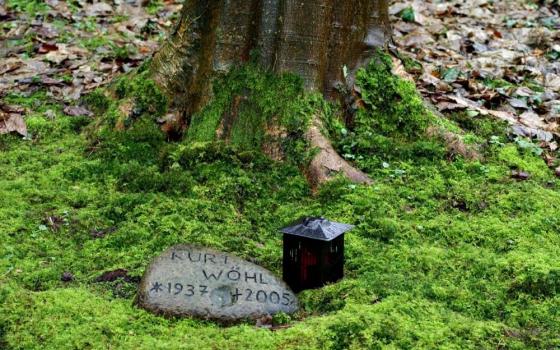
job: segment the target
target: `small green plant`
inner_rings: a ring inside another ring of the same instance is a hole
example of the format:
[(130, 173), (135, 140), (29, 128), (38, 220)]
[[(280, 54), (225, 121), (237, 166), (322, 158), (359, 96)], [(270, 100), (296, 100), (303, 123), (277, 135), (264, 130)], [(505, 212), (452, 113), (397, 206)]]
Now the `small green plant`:
[(276, 325), (286, 325), (290, 323), (292, 321), (292, 317), (286, 313), (280, 312), (273, 316), (273, 324)]
[(161, 0), (148, 0), (147, 3), (146, 7), (147, 11), (150, 15), (154, 15), (158, 13), (163, 8), (163, 4)]
[(448, 68), (442, 71), (442, 78), (445, 82), (449, 83), (453, 83), (454, 82), (462, 75), (461, 71), (457, 68), (455, 67), (451, 67), (453, 68)]
[(30, 15), (34, 16), (38, 14), (45, 13), (48, 11), (48, 6), (44, 1), (34, 0), (7, 0), (6, 3), (7, 6), (19, 12), (24, 12)]
[(415, 11), (413, 7), (407, 7), (400, 12), (399, 15), (405, 22), (413, 22), (416, 20), (416, 16)]
[(498, 136), (494, 135), (490, 138), (489, 144), (492, 145), (499, 147), (503, 147), (506, 145), (500, 140), (502, 139)]
[(515, 142), (519, 148), (519, 149), (537, 156), (541, 156), (542, 155), (544, 151), (540, 146), (540, 145), (534, 143), (529, 139), (521, 137), (516, 137)]
[(126, 61), (131, 56), (132, 56), (137, 53), (137, 49), (132, 45), (129, 45), (119, 46), (112, 43), (111, 42), (110, 46), (113, 52), (113, 55), (116, 59)]
[(95, 36), (95, 37), (84, 39), (80, 41), (81, 45), (89, 50), (96, 50), (101, 47), (108, 46), (111, 42), (106, 38), (102, 36)]
[(552, 48), (547, 54), (548, 59), (552, 61), (556, 61), (560, 60), (560, 49), (556, 49)]

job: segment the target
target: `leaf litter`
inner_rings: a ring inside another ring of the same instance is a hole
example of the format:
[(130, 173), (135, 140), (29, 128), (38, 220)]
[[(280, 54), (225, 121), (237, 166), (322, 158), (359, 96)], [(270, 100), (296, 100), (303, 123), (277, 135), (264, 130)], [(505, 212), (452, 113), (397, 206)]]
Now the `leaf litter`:
[[(39, 88), (46, 90), (48, 98), (59, 104), (66, 114), (74, 116), (90, 116), (91, 112), (79, 106), (79, 100), (85, 94), (110, 82), (114, 76), (137, 67), (154, 53), (172, 25), (173, 19), (180, 11), (182, 1), (167, 0), (160, 2), (125, 0), (103, 1), (90, 1), (78, 0), (71, 3), (57, 0), (46, 0), (34, 11), (26, 11), (24, 6), (18, 7), (16, 2), (7, 2), (0, 0), (0, 103), (7, 94), (28, 96)], [(0, 133), (15, 132), (27, 136), (24, 117), (25, 112), (15, 113), (0, 109)]]
[[(508, 121), (514, 134), (537, 139), (552, 147), (559, 136), (558, 121), (560, 114), (560, 17), (553, 1), (534, 4), (520, 0), (501, 2), (486, 0), (452, 0), (443, 2), (435, 1), (406, 0), (392, 2), (391, 11), (396, 48), (414, 61), (416, 65), (407, 67), (421, 91), (441, 112), (463, 110)], [(75, 106), (82, 95), (109, 82), (117, 74), (131, 70), (155, 52), (181, 7), (181, 1), (166, 0), (154, 11), (146, 6), (150, 2), (131, 0), (97, 1), (93, 2), (78, 0), (73, 7), (64, 1), (46, 0), (44, 9), (38, 13), (28, 13), (16, 8), (10, 8), (4, 1), (0, 0), (0, 18), (4, 24), (0, 29), (0, 96), (9, 93), (26, 92), (38, 85), (48, 90), (48, 96), (65, 107), (70, 115), (89, 115)], [(16, 129), (22, 132), (23, 115), (2, 112), (3, 130)]]
[(394, 46), (424, 97), (431, 101), (440, 112), (466, 111), (474, 115), (488, 115), (508, 123), (513, 135), (537, 139), (544, 147), (554, 150), (558, 147), (556, 143), (560, 137), (559, 123), (560, 111), (560, 25), (559, 9), (555, 1), (542, 1), (535, 3), (524, 1), (459, 0), (435, 1), (406, 0), (402, 1), (393, 1), (390, 10), (394, 27)]

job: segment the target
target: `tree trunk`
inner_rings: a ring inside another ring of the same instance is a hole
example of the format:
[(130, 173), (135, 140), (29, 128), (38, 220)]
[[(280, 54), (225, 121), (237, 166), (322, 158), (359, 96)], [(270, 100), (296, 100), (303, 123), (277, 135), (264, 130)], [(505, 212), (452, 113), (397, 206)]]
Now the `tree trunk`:
[[(275, 72), (290, 72), (302, 76), (306, 89), (323, 92), (327, 98), (337, 98), (337, 87), (351, 84), (352, 73), (365, 63), (375, 48), (384, 46), (390, 37), (387, 0), (186, 0), (179, 22), (167, 45), (153, 58), (152, 69), (156, 82), (172, 97), (173, 105), (189, 118), (203, 107), (212, 95), (212, 77), (246, 61), (255, 53), (261, 65)], [(368, 182), (367, 177), (353, 169), (335, 153), (327, 139), (319, 132), (315, 121), (307, 135), (308, 140), (322, 151), (317, 159), (336, 159), (335, 163), (319, 161), (318, 168), (309, 172), (319, 183), (331, 173), (342, 171), (358, 182)]]

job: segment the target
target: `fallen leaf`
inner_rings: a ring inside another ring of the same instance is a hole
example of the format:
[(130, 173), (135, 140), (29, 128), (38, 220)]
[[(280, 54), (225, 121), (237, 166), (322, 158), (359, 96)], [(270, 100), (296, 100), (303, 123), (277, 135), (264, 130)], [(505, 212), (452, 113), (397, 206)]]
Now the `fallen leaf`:
[(260, 328), (271, 329), (273, 326), (273, 320), (272, 316), (268, 315), (263, 317), (262, 317), (257, 320), (255, 326), (256, 328)]
[(58, 31), (54, 26), (45, 23), (37, 29), (36, 33), (37, 32), (38, 36), (47, 39), (54, 39), (58, 37), (59, 35)]
[(21, 60), (17, 58), (9, 58), (0, 63), (0, 75), (5, 75), (3, 74), (9, 73), (16, 70), (22, 66), (23, 64)]
[(397, 58), (392, 56), (393, 68), (393, 74), (394, 74), (400, 77), (413, 83), (414, 83), (414, 79), (406, 70), (401, 60)]
[(40, 74), (45, 73), (48, 69), (49, 68), (48, 64), (38, 60), (26, 60), (28, 61), (25, 61), (26, 68), (25, 66), (26, 71), (30, 72), (31, 73)]
[(425, 44), (433, 42), (434, 40), (431, 35), (430, 35), (426, 33), (412, 33), (407, 35), (402, 39), (402, 43), (404, 46), (411, 47), (418, 47)]
[(560, 75), (550, 73), (546, 75), (546, 79), (545, 86), (553, 91), (558, 92), (560, 92)]
[(520, 99), (515, 99), (515, 98), (509, 100), (509, 103), (512, 107), (522, 109), (529, 109), (528, 104), (527, 106), (527, 101)]
[(56, 118), (56, 114), (52, 109), (51, 111), (50, 109), (45, 112), (45, 117), (46, 117), (51, 120), (54, 120)]
[(111, 228), (103, 229), (94, 229), (90, 231), (92, 238), (98, 239), (103, 238), (108, 234), (112, 233), (116, 231), (116, 227), (109, 227)]
[(405, 9), (410, 6), (410, 5), (404, 2), (397, 2), (390, 6), (389, 11), (390, 15), (396, 15), (400, 13)]
[(38, 49), (38, 53), (41, 54), (45, 54), (53, 51), (57, 51), (58, 50), (58, 46), (56, 44), (42, 43), (39, 47)]
[(107, 16), (113, 13), (113, 8), (109, 4), (102, 2), (98, 2), (93, 4), (86, 6), (85, 11), (86, 16), (92, 17), (99, 16)]
[(44, 57), (48, 61), (59, 65), (63, 62), (67, 60), (74, 60), (80, 57), (86, 56), (90, 54), (88, 50), (74, 46), (69, 46), (65, 44), (57, 44), (57, 50), (48, 52)]
[(53, 232), (57, 232), (65, 222), (63, 218), (58, 216), (50, 215), (52, 216), (47, 216), (44, 221), (45, 224), (50, 227)]
[(534, 128), (546, 130), (548, 129), (548, 127), (544, 120), (537, 114), (531, 111), (526, 111), (528, 112), (525, 112), (519, 116), (519, 121), (524, 125)]
[(519, 87), (514, 93), (515, 96), (524, 97), (530, 97), (534, 95), (535, 94), (534, 91), (527, 87)]
[(79, 106), (69, 106), (65, 108), (64, 107), (64, 112), (66, 115), (78, 117), (79, 116), (85, 116), (89, 117), (93, 116), (93, 113), (87, 109), (83, 107)]
[(132, 277), (128, 275), (128, 271), (125, 269), (117, 269), (112, 271), (108, 271), (104, 273), (95, 280), (97, 282), (112, 282), (117, 280), (118, 279), (122, 279), (126, 281), (127, 282), (137, 282), (139, 278), (135, 277)]
[(511, 131), (514, 135), (526, 138), (532, 139), (534, 138), (538, 140), (550, 143), (554, 138), (554, 134), (550, 132), (541, 129), (531, 128), (521, 124), (511, 126)]
[(513, 178), (521, 181), (525, 181), (529, 179), (531, 177), (529, 173), (521, 171), (512, 171), (511, 175), (512, 177)]
[(61, 281), (65, 282), (69, 282), (73, 281), (75, 277), (74, 276), (71, 272), (64, 272), (61, 277)]
[(513, 125), (517, 123), (517, 118), (512, 113), (492, 110), (489, 110), (485, 108), (480, 106), (480, 105), (473, 101), (457, 95), (458, 96), (449, 96), (447, 97), (464, 107), (479, 111), (483, 115), (491, 115), (507, 122)]
[(13, 113), (8, 114), (8, 113), (0, 111), (0, 134), (6, 134), (14, 132), (18, 133), (22, 136), (26, 137), (28, 136), (27, 127), (22, 115)]
[(455, 67), (454, 67), (447, 69), (443, 74), (442, 78), (444, 82), (450, 83), (455, 82), (458, 78), (461, 72), (460, 71), (460, 70)]
[(3, 112), (7, 113), (24, 114), (25, 112), (25, 108), (15, 105), (1, 105), (0, 108)]
[(55, 85), (62, 85), (63, 83), (63, 81), (58, 79), (54, 79), (46, 76), (41, 76), (41, 84), (48, 86)]
[(48, 52), (45, 56), (45, 59), (50, 62), (55, 63), (56, 65), (60, 65), (63, 62), (68, 59), (70, 55), (66, 52), (61, 50), (55, 50), (57, 51), (52, 51)]

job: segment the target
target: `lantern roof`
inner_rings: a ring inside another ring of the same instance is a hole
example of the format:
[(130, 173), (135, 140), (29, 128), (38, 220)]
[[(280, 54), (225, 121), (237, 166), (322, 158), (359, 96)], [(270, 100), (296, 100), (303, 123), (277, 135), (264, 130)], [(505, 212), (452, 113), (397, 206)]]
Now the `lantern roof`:
[(280, 230), (285, 234), (304, 237), (317, 240), (330, 241), (352, 229), (355, 226), (342, 223), (334, 222), (328, 220), (322, 217), (306, 217), (297, 221), (290, 226)]

